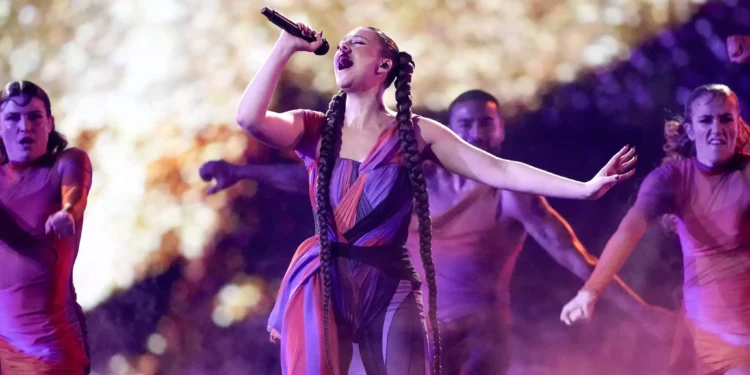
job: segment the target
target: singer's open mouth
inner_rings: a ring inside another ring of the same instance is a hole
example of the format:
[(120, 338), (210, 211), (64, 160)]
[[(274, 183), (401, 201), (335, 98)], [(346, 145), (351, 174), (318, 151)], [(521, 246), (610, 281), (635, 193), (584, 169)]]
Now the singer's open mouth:
[(337, 65), (337, 69), (340, 70), (344, 70), (349, 68), (353, 66), (353, 61), (348, 56), (344, 55), (340, 55), (338, 59)]

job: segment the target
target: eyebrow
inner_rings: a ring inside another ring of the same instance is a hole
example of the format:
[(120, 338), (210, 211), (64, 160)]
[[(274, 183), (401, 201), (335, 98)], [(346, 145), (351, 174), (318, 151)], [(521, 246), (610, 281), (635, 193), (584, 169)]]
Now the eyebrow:
[[(716, 115), (716, 117), (718, 117), (733, 116), (731, 112), (726, 112)], [(700, 119), (711, 118), (715, 116), (712, 114), (706, 114), (698, 116)]]
[[(11, 114), (21, 114), (21, 111), (15, 110), (9, 110), (4, 113), (4, 115)], [(25, 113), (30, 114), (41, 114), (43, 110), (35, 109), (27, 112)]]

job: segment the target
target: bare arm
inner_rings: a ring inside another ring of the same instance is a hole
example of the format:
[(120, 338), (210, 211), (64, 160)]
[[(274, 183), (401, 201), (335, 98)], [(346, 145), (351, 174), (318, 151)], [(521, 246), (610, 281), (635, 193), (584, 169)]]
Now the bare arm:
[(62, 179), (61, 187), (62, 205), (62, 209), (72, 214), (75, 220), (80, 220), (83, 216), (87, 203), (87, 199), (92, 181), (92, 168), (90, 160), (88, 156), (83, 150), (72, 148), (64, 151), (58, 164), (58, 170)]
[[(583, 280), (588, 280), (597, 261), (596, 257), (588, 253), (573, 231), (569, 224), (555, 211), (543, 197), (505, 191), (503, 195), (503, 210), (522, 223), (527, 231), (558, 263), (566, 268)], [(615, 284), (604, 293), (603, 297), (608, 299), (622, 309), (634, 315), (640, 315), (645, 306), (645, 302), (629, 287), (620, 278), (614, 275)]]
[(591, 276), (585, 285), (583, 289), (591, 292), (598, 296), (612, 280), (614, 276), (621, 268), (637, 244), (646, 232), (648, 225), (645, 212), (640, 207), (633, 207), (628, 212), (621, 222), (618, 228), (606, 245), (601, 255), (600, 259)]
[(646, 231), (648, 224), (644, 210), (637, 206), (630, 209), (621, 222), (617, 230), (607, 243), (599, 261), (588, 281), (575, 297), (563, 307), (561, 314), (561, 320), (569, 325), (580, 319), (588, 319), (592, 316), (597, 300), (604, 290), (613, 279)]
[(82, 218), (87, 204), (87, 197), (91, 186), (92, 176), (92, 167), (87, 154), (79, 149), (74, 148), (63, 151), (57, 164), (57, 171), (61, 179), (61, 194), (62, 202), (61, 209), (49, 217), (45, 225), (46, 233), (54, 233), (59, 237), (68, 237), (76, 234), (78, 224)]
[(589, 279), (581, 290), (563, 309), (561, 315), (561, 320), (567, 324), (571, 324), (580, 319), (589, 319), (593, 313), (596, 302), (599, 296), (613, 279), (646, 231), (649, 225), (664, 215), (678, 213), (680, 190), (680, 182), (682, 178), (678, 167), (668, 164), (654, 170), (645, 178), (640, 187), (637, 199), (634, 205), (626, 214), (616, 231), (607, 243), (598, 263)]
[[(296, 146), (303, 135), (304, 129), (304, 124), (299, 111), (292, 111), (281, 113), (272, 112), (268, 110), (271, 99), (284, 68), (295, 51), (314, 51), (322, 42), (322, 33), (318, 35), (318, 40), (312, 44), (283, 32), (280, 37), (267, 60), (261, 68), (255, 75), (243, 93), (237, 111), (237, 122), (245, 131), (265, 144), (271, 147), (283, 149), (290, 149)], [(309, 33), (313, 33), (307, 27), (303, 27)]]
[(213, 194), (231, 186), (241, 179), (252, 179), (281, 190), (293, 193), (305, 194), (309, 193), (308, 175), (304, 166), (300, 164), (253, 164), (239, 165), (231, 164), (222, 160), (216, 160), (207, 162), (201, 166), (200, 171), (201, 178), (206, 182), (216, 178), (216, 184), (208, 190), (208, 194)]
[(627, 171), (635, 164), (634, 150), (622, 149), (610, 161), (591, 181), (584, 183), (563, 177), (535, 168), (523, 163), (498, 158), (469, 144), (441, 124), (429, 119), (421, 118), (419, 124), (422, 137), (431, 150), (437, 162), (451, 172), (497, 188), (546, 196), (565, 198), (584, 199), (598, 198), (619, 181), (632, 176), (633, 170)]

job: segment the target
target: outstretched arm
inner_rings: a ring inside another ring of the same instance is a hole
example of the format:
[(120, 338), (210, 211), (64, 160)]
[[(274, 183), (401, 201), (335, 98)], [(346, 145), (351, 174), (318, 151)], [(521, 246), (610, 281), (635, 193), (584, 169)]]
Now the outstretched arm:
[(422, 137), (434, 155), (435, 161), (451, 172), (497, 188), (553, 197), (581, 199), (597, 199), (618, 182), (633, 175), (631, 168), (635, 163), (634, 150), (626, 147), (619, 151), (591, 181), (584, 183), (563, 177), (535, 168), (523, 163), (498, 158), (467, 143), (443, 125), (433, 120), (420, 117), (419, 126)]
[[(588, 253), (573, 231), (569, 224), (555, 211), (543, 197), (506, 191), (503, 194), (503, 210), (523, 224), (527, 232), (561, 265), (583, 280), (588, 280), (597, 261), (596, 257)], [(646, 306), (644, 301), (615, 274), (614, 278), (615, 284), (604, 293), (603, 297), (608, 299), (622, 309), (634, 315), (640, 316)]]
[[(304, 123), (300, 111), (277, 113), (268, 110), (271, 99), (284, 68), (295, 51), (314, 51), (322, 42), (322, 33), (317, 34), (318, 38), (316, 42), (308, 43), (283, 31), (267, 60), (248, 85), (241, 98), (237, 111), (237, 122), (245, 131), (265, 144), (271, 147), (283, 149), (290, 149), (295, 147), (302, 137), (304, 132)], [(314, 34), (309, 28), (301, 24), (300, 25), (306, 34)]]
[(242, 179), (252, 179), (281, 190), (293, 193), (307, 194), (309, 190), (308, 179), (308, 174), (303, 165), (299, 164), (257, 164), (235, 165), (222, 160), (217, 160), (204, 163), (200, 169), (200, 176), (205, 182), (216, 178), (216, 184), (207, 191), (209, 195), (225, 189), (233, 185), (238, 181)]
[(607, 243), (598, 263), (589, 279), (576, 297), (564, 307), (561, 316), (561, 320), (569, 325), (582, 318), (587, 319), (591, 317), (597, 300), (607, 286), (614, 278), (646, 231), (648, 224), (642, 209), (634, 207), (629, 210), (617, 230)]
[(678, 174), (671, 166), (664, 166), (652, 171), (643, 182), (640, 188), (635, 205), (630, 209), (622, 220), (617, 230), (607, 243), (597, 264), (591, 276), (576, 297), (563, 307), (560, 319), (568, 325), (580, 319), (589, 319), (593, 313), (596, 302), (606, 287), (614, 278), (648, 228), (648, 225), (665, 214), (675, 213), (677, 205)]

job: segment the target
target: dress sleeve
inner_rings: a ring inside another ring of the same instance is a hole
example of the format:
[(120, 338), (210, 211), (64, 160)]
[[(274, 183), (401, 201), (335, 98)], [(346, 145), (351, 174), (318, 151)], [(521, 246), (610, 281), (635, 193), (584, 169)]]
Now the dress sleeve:
[(323, 127), (325, 123), (325, 114), (317, 111), (309, 110), (300, 110), (303, 120), (303, 132), (302, 137), (296, 146), (295, 151), (298, 156), (304, 160), (306, 165), (307, 165), (317, 157), (317, 150)]
[(634, 206), (643, 210), (646, 216), (647, 221), (650, 223), (666, 214), (677, 214), (677, 204), (678, 172), (674, 165), (666, 164), (653, 170), (644, 180), (640, 187), (636, 201)]

